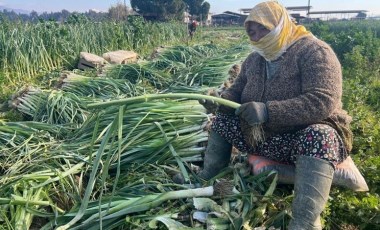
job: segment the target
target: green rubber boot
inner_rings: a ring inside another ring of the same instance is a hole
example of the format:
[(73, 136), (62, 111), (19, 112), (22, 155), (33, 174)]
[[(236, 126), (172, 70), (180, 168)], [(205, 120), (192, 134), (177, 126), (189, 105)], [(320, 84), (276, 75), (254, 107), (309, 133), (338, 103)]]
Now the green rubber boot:
[(211, 131), (209, 136), (208, 143), (204, 158), (203, 169), (198, 173), (198, 177), (199, 177), (205, 180), (208, 180), (215, 176), (224, 168), (228, 166), (231, 157), (232, 145), (222, 138), (217, 132)]
[(295, 184), (294, 186), (295, 194), (292, 206), (292, 219), (289, 224), (288, 229), (291, 230), (321, 230), (322, 228), (320, 221), (320, 215), (324, 209), (328, 199), (334, 172), (334, 168), (328, 161), (312, 157), (304, 156), (300, 156), (297, 158), (296, 167)]
[[(208, 180), (215, 176), (224, 168), (228, 166), (231, 157), (232, 145), (230, 144), (217, 133), (211, 130), (208, 140), (207, 148), (205, 153), (203, 165), (203, 169), (198, 173), (198, 177), (205, 180)], [(179, 173), (172, 178), (175, 183), (182, 184), (185, 182), (183, 176)]]

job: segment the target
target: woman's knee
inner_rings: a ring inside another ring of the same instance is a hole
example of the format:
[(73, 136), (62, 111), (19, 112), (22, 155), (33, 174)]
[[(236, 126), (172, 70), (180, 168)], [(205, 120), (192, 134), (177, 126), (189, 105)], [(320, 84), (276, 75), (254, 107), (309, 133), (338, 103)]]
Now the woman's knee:
[(299, 155), (305, 155), (313, 157), (325, 159), (331, 162), (337, 162), (341, 160), (342, 145), (341, 140), (336, 130), (330, 126), (325, 124), (313, 124), (304, 129), (300, 137), (299, 150)]

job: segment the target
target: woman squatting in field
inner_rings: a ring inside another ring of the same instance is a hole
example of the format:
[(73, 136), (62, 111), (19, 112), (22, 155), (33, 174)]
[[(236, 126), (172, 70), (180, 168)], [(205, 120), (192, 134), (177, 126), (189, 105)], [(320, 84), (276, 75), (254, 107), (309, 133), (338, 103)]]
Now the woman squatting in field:
[[(245, 28), (254, 50), (242, 64), (240, 74), (230, 88), (224, 91), (220, 97), (242, 104), (237, 110), (219, 105), (212, 127), (204, 160), (204, 168), (198, 175), (207, 181), (229, 165), (232, 145), (243, 152), (264, 156), (277, 161), (296, 165), (296, 172), (294, 188), (295, 192), (292, 207), (292, 218), (287, 229), (321, 229), (320, 215), (324, 208), (328, 198), (336, 165), (346, 159), (352, 147), (352, 134), (349, 127), (352, 118), (342, 108), (342, 77), (341, 66), (335, 54), (329, 45), (313, 36), (304, 26), (294, 24), (285, 8), (276, 1), (261, 2), (253, 8), (245, 22)], [(252, 134), (257, 132), (257, 128), (263, 132), (265, 139), (257, 142), (257, 136), (252, 139)], [(202, 101), (204, 107), (215, 106), (214, 101)]]

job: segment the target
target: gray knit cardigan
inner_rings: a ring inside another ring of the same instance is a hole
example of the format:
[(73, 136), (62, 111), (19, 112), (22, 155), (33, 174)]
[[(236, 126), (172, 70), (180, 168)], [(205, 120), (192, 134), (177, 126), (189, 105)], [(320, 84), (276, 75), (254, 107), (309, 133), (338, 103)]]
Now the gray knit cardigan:
[[(276, 61), (278, 66), (277, 70), (271, 78), (267, 80), (266, 73), (266, 63), (265, 59), (255, 52), (251, 53), (243, 63), (240, 73), (232, 86), (222, 93), (222, 97), (239, 103), (244, 103), (253, 101), (266, 103), (269, 118), (263, 127), (267, 137), (272, 135), (295, 131), (316, 123), (328, 124), (337, 130), (345, 144), (347, 151), (350, 151), (352, 147), (352, 133), (349, 126), (352, 119), (342, 108), (342, 77), (341, 66), (334, 52), (328, 44), (314, 37), (305, 37), (296, 42)], [(246, 130), (242, 123), (242, 131)]]

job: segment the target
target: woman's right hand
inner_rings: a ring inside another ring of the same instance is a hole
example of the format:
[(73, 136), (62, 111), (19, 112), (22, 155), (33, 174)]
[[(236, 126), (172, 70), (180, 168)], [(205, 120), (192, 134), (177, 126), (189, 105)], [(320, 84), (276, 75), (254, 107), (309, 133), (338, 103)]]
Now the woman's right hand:
[(198, 101), (207, 111), (207, 113), (215, 113), (217, 110), (219, 106), (219, 105), (216, 101), (212, 100), (200, 99)]

